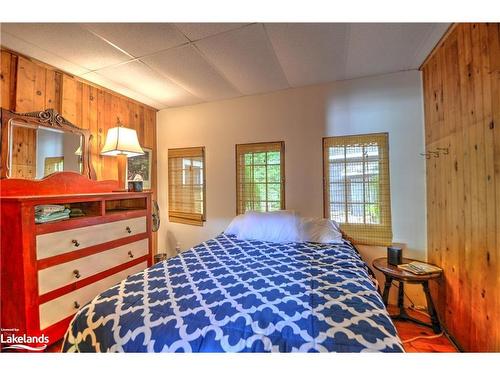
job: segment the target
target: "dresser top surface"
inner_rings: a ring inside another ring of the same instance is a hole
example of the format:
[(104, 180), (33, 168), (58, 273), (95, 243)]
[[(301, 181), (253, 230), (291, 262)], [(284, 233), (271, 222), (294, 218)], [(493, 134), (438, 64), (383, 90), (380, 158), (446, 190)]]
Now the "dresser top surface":
[(114, 192), (85, 193), (69, 194), (38, 195), (26, 195), (4, 196), (0, 197), (1, 201), (42, 201), (58, 199), (62, 200), (67, 199), (75, 200), (76, 199), (86, 199), (90, 198), (99, 199), (112, 199), (119, 198), (123, 199), (130, 198), (143, 197), (152, 194), (152, 190), (145, 190), (142, 192), (130, 192), (126, 191)]

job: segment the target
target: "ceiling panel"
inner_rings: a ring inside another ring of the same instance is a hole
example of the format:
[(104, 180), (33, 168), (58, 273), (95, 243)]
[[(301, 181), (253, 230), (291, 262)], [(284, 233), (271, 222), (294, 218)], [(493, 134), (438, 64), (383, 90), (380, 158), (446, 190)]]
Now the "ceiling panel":
[(255, 24), (243, 28), (198, 41), (195, 44), (210, 62), (219, 69), (226, 78), (244, 94), (253, 94), (277, 90), (289, 87), (284, 74), (279, 64), (271, 44), (265, 32), (262, 24)]
[(346, 78), (351, 78), (399, 71), (418, 68), (418, 64), (415, 64), (415, 55), (431, 32), (434, 24), (424, 23), (392, 23), (378, 24), (370, 23), (368, 24), (356, 23), (350, 25), (349, 38), (349, 44), (347, 53)]
[(267, 24), (221, 23), (94, 23), (90, 24), (54, 23), (5, 23), (0, 25), (2, 46), (42, 61), (71, 74), (82, 77), (157, 108), (186, 105), (272, 91), (287, 88), (418, 68), (450, 24), (408, 23), (365, 24), (357, 23), (306, 24), (294, 23)]
[(2, 26), (0, 38), (1, 45), (27, 56), (37, 59), (74, 75), (79, 75), (88, 72), (89, 70), (75, 64), (57, 55), (44, 50), (33, 44), (24, 41), (4, 31)]
[(419, 49), (415, 50), (415, 55), (413, 63), (411, 64), (411, 68), (418, 69), (424, 61), (434, 48), (450, 26), (450, 23), (439, 23), (437, 24), (433, 24), (427, 35), (422, 35), (422, 39), (423, 41)]
[(242, 95), (206, 61), (194, 46), (189, 45), (180, 47), (140, 59), (145, 63), (178, 83), (195, 95), (205, 100), (216, 100)]
[(109, 41), (130, 54), (136, 57), (143, 56), (187, 43), (188, 39), (176, 28), (170, 24), (161, 23), (93, 23), (91, 24), (83, 24), (82, 26), (90, 30)]
[(155, 72), (140, 61), (133, 61), (115, 66), (102, 69), (96, 73), (119, 84), (131, 90), (139, 92), (152, 99), (167, 106), (174, 106), (194, 104), (202, 101), (191, 94), (168, 79)]
[(174, 25), (192, 41), (207, 37), (239, 28), (248, 25), (244, 23), (178, 23)]
[(275, 23), (265, 25), (270, 40), (289, 83), (293, 86), (305, 85), (342, 79), (345, 73), (345, 53), (347, 46), (346, 39), (348, 24), (306, 23)]
[(118, 93), (148, 105), (155, 108), (161, 108), (166, 106), (146, 96), (141, 93), (134, 91), (123, 86), (94, 72), (91, 72), (86, 74), (81, 75), (81, 79), (82, 78), (95, 84), (105, 87)]
[(122, 62), (127, 61), (130, 57), (120, 51), (88, 31), (81, 28), (78, 24), (64, 23), (65, 24), (57, 23), (10, 23), (6, 24), (2, 24), (2, 30), (7, 32), (46, 51), (50, 52), (86, 69), (93, 70)]

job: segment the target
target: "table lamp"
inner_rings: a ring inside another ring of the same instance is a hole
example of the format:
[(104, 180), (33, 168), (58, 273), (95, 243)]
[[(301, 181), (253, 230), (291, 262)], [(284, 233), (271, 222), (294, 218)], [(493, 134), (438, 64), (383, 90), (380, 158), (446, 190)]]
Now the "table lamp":
[(139, 143), (136, 131), (133, 129), (127, 128), (122, 125), (118, 118), (117, 126), (108, 130), (104, 146), (101, 151), (101, 155), (106, 156), (118, 156), (118, 180), (119, 184), (125, 191), (126, 181), (127, 179), (125, 175), (126, 161), (128, 157), (143, 155), (144, 153)]

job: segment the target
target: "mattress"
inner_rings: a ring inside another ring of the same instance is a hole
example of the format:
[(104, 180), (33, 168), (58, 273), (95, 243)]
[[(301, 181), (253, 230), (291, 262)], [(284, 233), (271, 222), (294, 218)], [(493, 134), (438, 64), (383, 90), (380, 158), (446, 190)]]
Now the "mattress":
[(295, 243), (280, 244), (267, 242), (238, 240), (233, 236), (222, 234), (177, 256), (156, 264), (140, 273), (135, 274), (96, 297), (78, 311), (71, 323), (65, 336), (62, 351), (67, 352), (402, 352), (403, 348), (395, 328), (371, 279), (367, 267), (353, 246), (347, 241), (337, 244)]

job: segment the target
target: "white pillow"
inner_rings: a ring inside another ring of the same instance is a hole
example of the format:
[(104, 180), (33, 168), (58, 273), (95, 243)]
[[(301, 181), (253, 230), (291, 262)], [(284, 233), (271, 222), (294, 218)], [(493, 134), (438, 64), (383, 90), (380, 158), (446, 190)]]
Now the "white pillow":
[(244, 215), (242, 214), (237, 216), (231, 221), (231, 222), (224, 232), (225, 234), (238, 235), (244, 223)]
[(319, 218), (301, 218), (301, 240), (304, 242), (327, 243), (342, 243), (342, 234), (339, 225), (335, 221), (327, 219)]
[(244, 214), (242, 218), (236, 217), (227, 229), (225, 233), (231, 232), (235, 233), (238, 239), (243, 240), (255, 240), (279, 243), (292, 242), (298, 242), (301, 240), (300, 229), (300, 221), (293, 211), (284, 211), (262, 212), (258, 212), (250, 211)]

